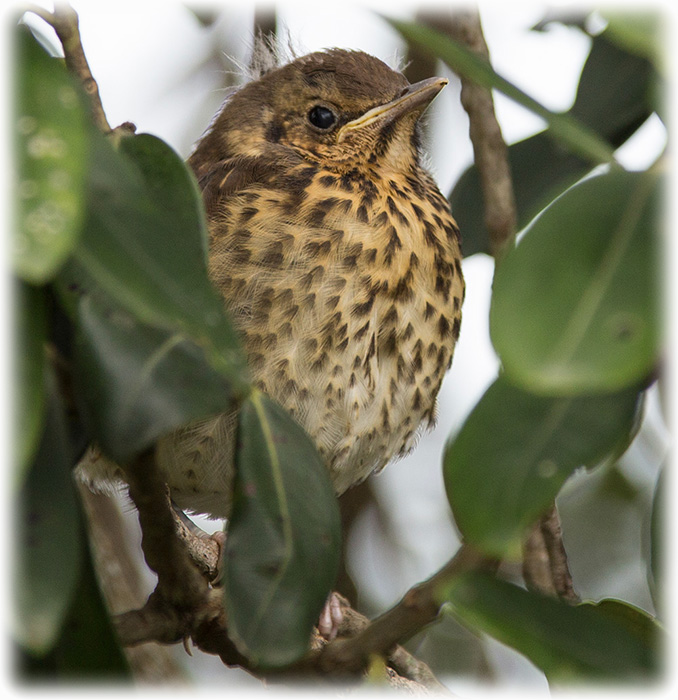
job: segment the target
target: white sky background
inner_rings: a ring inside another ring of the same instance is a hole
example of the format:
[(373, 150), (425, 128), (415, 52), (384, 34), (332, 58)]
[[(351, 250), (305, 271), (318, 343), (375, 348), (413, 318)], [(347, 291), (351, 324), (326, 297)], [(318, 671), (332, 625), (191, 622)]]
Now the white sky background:
[[(374, 482), (379, 497), (390, 504), (389, 517), (403, 544), (400, 555), (381, 540), (367, 521), (353, 534), (365, 540), (360, 559), (354, 563), (369, 585), (370, 579), (379, 580), (373, 604), (379, 607), (390, 605), (410, 587), (442, 565), (457, 547), (443, 488), (440, 461), (444, 442), (452, 426), (457, 426), (496, 375), (497, 365), (489, 340), (487, 324), (493, 264), (484, 256), (475, 256), (463, 264), (468, 286), (460, 341), (451, 370), (441, 391), (438, 429), (425, 438), (412, 456), (387, 468)], [(195, 125), (206, 95), (212, 94), (215, 110), (223, 98), (205, 76), (191, 81), (192, 70), (210, 49), (204, 38), (209, 35), (181, 3), (122, 0), (103, 2), (71, 0), (80, 17), (82, 41), (111, 126), (132, 120), (139, 130), (159, 135), (185, 156), (202, 129)], [(543, 17), (547, 4), (540, 2), (479, 2), (483, 26), (495, 69), (552, 110), (565, 110), (571, 105), (582, 66), (588, 52), (588, 40), (579, 31), (556, 25), (543, 34), (528, 29)], [(331, 46), (361, 48), (390, 63), (404, 45), (397, 32), (367, 7), (391, 16), (411, 18), (415, 9), (436, 5), (393, 2), (350, 3), (339, 0), (326, 0), (313, 3), (278, 2), (277, 9), (301, 53)], [(472, 160), (466, 118), (458, 102), (458, 87), (453, 81), (435, 101), (431, 116), (437, 150), (432, 155), (432, 168), (445, 194)], [(229, 33), (243, 48), (237, 60), (247, 62), (246, 46), (251, 45), (253, 6), (250, 2), (193, 3), (206, 8), (229, 6), (219, 30)], [(541, 120), (500, 95), (496, 97), (496, 110), (506, 140), (511, 143), (542, 129)], [(649, 164), (664, 140), (660, 123), (647, 126), (644, 136), (627, 149), (623, 165), (641, 169)], [(513, 662), (506, 664), (506, 679), (541, 684), (540, 677)], [(572, 2), (550, 4), (572, 10)], [(205, 114), (203, 128), (212, 114)]]

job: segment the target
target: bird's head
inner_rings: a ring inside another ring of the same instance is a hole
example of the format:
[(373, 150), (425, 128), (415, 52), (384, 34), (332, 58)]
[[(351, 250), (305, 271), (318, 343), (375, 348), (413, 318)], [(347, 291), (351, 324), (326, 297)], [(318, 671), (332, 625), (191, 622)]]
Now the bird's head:
[(433, 78), (410, 85), (406, 78), (375, 57), (362, 52), (332, 49), (303, 56), (284, 66), (271, 70), (262, 77), (245, 85), (230, 98), (201, 144), (213, 159), (262, 155), (274, 144), (292, 149), (306, 159), (331, 167), (353, 167), (360, 164), (377, 163), (395, 170), (403, 170), (418, 160), (419, 144), (417, 122), (425, 108), (447, 83), (445, 78)]

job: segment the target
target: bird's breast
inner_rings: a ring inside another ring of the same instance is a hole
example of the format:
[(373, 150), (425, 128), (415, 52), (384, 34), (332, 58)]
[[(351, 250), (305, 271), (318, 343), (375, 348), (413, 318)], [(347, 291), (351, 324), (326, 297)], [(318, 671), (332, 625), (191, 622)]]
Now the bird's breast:
[(287, 408), (314, 439), (329, 468), (339, 493), (414, 444), (421, 422), (433, 422), (436, 397), (458, 335), (463, 291), (457, 230), (445, 200), (427, 176), (386, 177), (357, 171), (338, 174), (307, 166), (290, 175), (297, 188), (252, 187), (230, 199), (211, 223), (210, 271), (243, 338), (252, 372), (259, 386)]

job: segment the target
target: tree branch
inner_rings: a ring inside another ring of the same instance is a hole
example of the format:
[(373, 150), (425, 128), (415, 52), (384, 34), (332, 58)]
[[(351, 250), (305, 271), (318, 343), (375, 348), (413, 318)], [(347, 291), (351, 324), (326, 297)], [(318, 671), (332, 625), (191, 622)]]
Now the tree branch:
[(95, 125), (106, 135), (113, 131), (110, 126), (105, 115), (99, 92), (97, 83), (92, 74), (83, 49), (80, 36), (78, 15), (72, 7), (66, 2), (57, 2), (53, 13), (35, 5), (30, 5), (27, 10), (38, 16), (53, 27), (62, 45), (67, 69), (80, 81), (85, 92), (89, 97), (91, 111)]
[(429, 579), (411, 589), (396, 606), (379, 617), (354, 637), (347, 639), (337, 639), (326, 646), (322, 651), (319, 663), (325, 671), (336, 667), (346, 671), (356, 671), (364, 668), (373, 654), (387, 656), (395, 645), (408, 639), (437, 618), (441, 604), (439, 593), (441, 586), (460, 574), (473, 570), (496, 570), (498, 562), (479, 554), (466, 545), (462, 545), (456, 555), (441, 569)]
[[(516, 232), (517, 214), (507, 149), (495, 114), (492, 91), (461, 76), (461, 103), (469, 117), (470, 134), (484, 198), (486, 225), (489, 233), (490, 251), (497, 262), (501, 259), (512, 243)], [(489, 51), (483, 34), (478, 11), (468, 11), (455, 13), (450, 24), (450, 35), (489, 62)]]
[(142, 547), (148, 567), (158, 574), (158, 585), (155, 593), (176, 608), (191, 610), (201, 606), (208, 589), (208, 583), (192, 560), (184, 542), (177, 537), (175, 522), (170, 505), (167, 487), (156, 465), (154, 447), (140, 455), (124, 468), (126, 480), (129, 485), (129, 494), (138, 511), (142, 535)]

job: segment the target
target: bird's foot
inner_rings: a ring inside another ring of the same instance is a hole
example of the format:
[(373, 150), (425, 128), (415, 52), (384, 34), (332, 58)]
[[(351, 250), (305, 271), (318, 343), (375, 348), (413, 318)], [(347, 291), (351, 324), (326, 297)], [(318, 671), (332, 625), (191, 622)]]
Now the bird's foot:
[(332, 641), (337, 635), (344, 618), (340, 599), (337, 593), (333, 592), (328, 596), (318, 622), (318, 630), (321, 636), (328, 641)]
[(222, 574), (221, 565), (223, 548), (225, 543), (226, 535), (223, 531), (217, 531), (209, 535), (200, 528), (180, 509), (172, 502), (177, 535), (185, 542), (190, 556), (193, 561), (213, 585), (218, 584)]

